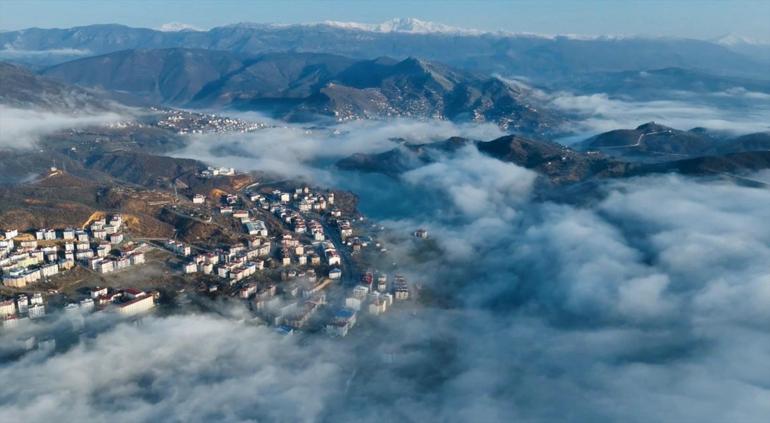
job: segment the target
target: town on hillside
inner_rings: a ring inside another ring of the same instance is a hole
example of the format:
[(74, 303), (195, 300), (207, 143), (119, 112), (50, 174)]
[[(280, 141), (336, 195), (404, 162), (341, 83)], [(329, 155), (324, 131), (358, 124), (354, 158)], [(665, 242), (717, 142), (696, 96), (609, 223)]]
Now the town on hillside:
[[(416, 287), (397, 271), (379, 237), (382, 227), (373, 224), (348, 205), (340, 206), (335, 192), (289, 182), (268, 183), (263, 180), (227, 192), (221, 189), (175, 196), (174, 201), (164, 205), (166, 212), (183, 221), (215, 227), (224, 236), (198, 237), (192, 240), (138, 236), (132, 232), (130, 218), (117, 213), (96, 212), (85, 222), (72, 222), (71, 226), (52, 228), (4, 228), (0, 233), (0, 320), (3, 328), (8, 330), (56, 311), (82, 315), (98, 312), (114, 313), (135, 318), (160, 307), (179, 307), (192, 304), (204, 308), (213, 300), (231, 307), (245, 307), (260, 324), (272, 326), (278, 333), (289, 334), (299, 331), (345, 337), (362, 316), (379, 316), (416, 295)], [(196, 177), (202, 180), (237, 175), (235, 169), (210, 167), (200, 171)], [(413, 234), (415, 238), (427, 238), (427, 231), (420, 229)]]

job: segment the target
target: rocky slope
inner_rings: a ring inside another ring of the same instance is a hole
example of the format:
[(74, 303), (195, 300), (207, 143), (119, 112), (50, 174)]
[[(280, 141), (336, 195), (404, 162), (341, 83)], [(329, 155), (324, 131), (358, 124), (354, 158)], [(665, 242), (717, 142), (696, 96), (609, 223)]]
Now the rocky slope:
[(525, 88), (508, 84), (496, 78), (483, 77), (440, 64), (413, 58), (397, 60), (387, 58), (359, 61), (336, 55), (303, 53), (275, 53), (248, 59), (240, 59), (226, 52), (182, 49), (124, 51), (66, 63), (44, 70), (43, 74), (71, 83), (129, 93), (149, 101), (158, 101), (175, 106), (210, 108), (230, 107), (238, 109), (268, 111), (277, 117), (297, 121), (323, 116), (339, 121), (352, 119), (389, 117), (434, 118), (463, 122), (493, 122), (505, 129), (527, 133), (546, 133), (557, 125), (558, 119), (555, 113), (541, 109), (538, 99)]

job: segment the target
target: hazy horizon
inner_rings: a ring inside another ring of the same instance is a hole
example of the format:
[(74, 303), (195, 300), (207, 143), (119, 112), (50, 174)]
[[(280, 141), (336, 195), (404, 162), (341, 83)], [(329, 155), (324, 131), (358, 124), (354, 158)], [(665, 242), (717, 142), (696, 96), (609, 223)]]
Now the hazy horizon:
[(565, 0), (530, 1), (524, 0), (511, 2), (487, 1), (475, 3), (457, 2), (355, 2), (340, 0), (321, 2), (247, 2), (239, 0), (197, 2), (193, 8), (180, 1), (158, 2), (151, 0), (130, 0), (116, 3), (85, 0), (48, 1), (43, 0), (23, 1), (9, 0), (0, 4), (0, 30), (11, 31), (35, 27), (46, 28), (64, 28), (97, 24), (115, 24), (156, 29), (180, 26), (202, 30), (242, 22), (273, 24), (303, 24), (330, 21), (378, 24), (397, 18), (412, 18), (454, 27), (489, 32), (496, 31), (553, 35), (670, 37), (715, 40), (729, 35), (763, 43), (770, 43), (770, 3), (751, 0), (741, 0), (728, 2), (711, 0), (686, 0), (670, 2), (634, 0), (630, 1), (592, 0), (578, 3)]

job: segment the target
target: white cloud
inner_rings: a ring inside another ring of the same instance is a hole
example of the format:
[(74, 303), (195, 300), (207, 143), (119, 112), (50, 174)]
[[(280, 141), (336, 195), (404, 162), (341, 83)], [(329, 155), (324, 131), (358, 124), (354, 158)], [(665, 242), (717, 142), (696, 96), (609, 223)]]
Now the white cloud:
[(186, 315), (163, 318), (145, 318), (140, 326), (122, 323), (67, 351), (38, 362), (39, 356), (27, 356), (14, 365), (0, 369), (2, 376), (17, 379), (21, 383), (0, 387), (0, 413), (8, 419), (30, 421), (47, 421), (58, 416), (70, 421), (100, 421), (127, 422), (164, 420), (172, 416), (176, 420), (193, 422), (216, 421), (318, 421), (325, 401), (334, 391), (328, 389), (341, 375), (333, 354), (326, 353), (323, 343), (316, 343), (310, 348), (300, 346), (293, 339), (285, 339), (264, 327), (255, 327), (211, 316)]
[(329, 128), (309, 128), (291, 125), (276, 126), (246, 134), (218, 135), (205, 135), (192, 137), (188, 146), (181, 151), (175, 152), (176, 156), (194, 158), (213, 164), (231, 166), (244, 170), (258, 170), (285, 176), (311, 177), (318, 182), (329, 183), (332, 177), (325, 169), (329, 163), (356, 153), (374, 153), (386, 151), (395, 147), (398, 139), (405, 139), (413, 143), (427, 143), (444, 140), (452, 136), (464, 136), (475, 139), (489, 139), (503, 134), (495, 125), (458, 125), (443, 121), (417, 121), (400, 119), (387, 121), (357, 121)]
[(27, 57), (54, 56), (85, 56), (94, 54), (90, 50), (84, 49), (64, 48), (58, 49), (36, 50), (29, 50), (17, 49), (10, 45), (6, 44), (0, 51), (0, 58), (18, 59)]
[(472, 218), (487, 216), (494, 216), (509, 220), (515, 213), (514, 206), (527, 200), (536, 177), (536, 173), (515, 165), (497, 160), (481, 154), (474, 146), (468, 146), (454, 154), (450, 158), (427, 165), (405, 173), (402, 178), (409, 183), (422, 185), (428, 189), (445, 192), (449, 197), (453, 205), (465, 216)]
[(107, 112), (88, 114), (69, 114), (27, 109), (18, 109), (0, 105), (0, 148), (31, 148), (42, 137), (60, 130), (64, 129), (96, 125), (103, 125), (127, 119), (126, 117), (116, 113)]
[[(392, 312), (370, 325), (360, 325), (341, 343), (317, 335), (285, 339), (246, 324), (210, 316), (181, 316), (144, 319), (141, 326), (119, 325), (48, 358), (29, 354), (0, 368), (0, 377), (22, 383), (0, 387), (0, 413), (13, 419), (109, 421), (153, 421), (170, 415), (186, 421), (405, 421), (552, 421), (562, 419), (567, 408), (573, 421), (759, 421), (770, 412), (769, 368), (765, 365), (770, 339), (764, 324), (770, 316), (770, 226), (770, 195), (767, 190), (677, 176), (659, 176), (600, 183), (599, 195), (571, 203), (539, 202), (533, 194), (536, 175), (527, 170), (488, 158), (469, 146), (410, 172), (360, 197), (364, 202), (379, 189), (396, 190), (394, 197), (413, 211), (408, 217), (388, 223), (404, 237), (392, 239), (398, 271), (423, 284), (425, 305)], [(424, 140), (443, 139), (447, 133), (414, 123), (389, 128), (382, 124), (363, 123), (342, 127), (341, 134), (305, 133), (299, 128), (279, 128), (238, 138), (200, 137), (186, 153), (257, 169), (269, 161), (285, 174), (318, 173), (332, 159), (358, 151), (375, 152), (392, 148), (391, 136), (420, 135)], [(421, 242), (403, 233), (424, 225), (443, 254), (413, 254)]]
[[(634, 101), (611, 98), (605, 94), (577, 95), (562, 93), (553, 96), (550, 101), (551, 106), (577, 116), (567, 129), (592, 134), (622, 128), (633, 128), (643, 123), (652, 121), (679, 129), (690, 129), (694, 127), (703, 127), (716, 130), (726, 130), (738, 133), (766, 131), (770, 129), (770, 103), (761, 101), (748, 107), (737, 108), (716, 106), (684, 99), (679, 100), (673, 99), (650, 101)], [(768, 100), (767, 95), (738, 89), (727, 92), (715, 93), (711, 95), (727, 97), (741, 96), (754, 100)]]

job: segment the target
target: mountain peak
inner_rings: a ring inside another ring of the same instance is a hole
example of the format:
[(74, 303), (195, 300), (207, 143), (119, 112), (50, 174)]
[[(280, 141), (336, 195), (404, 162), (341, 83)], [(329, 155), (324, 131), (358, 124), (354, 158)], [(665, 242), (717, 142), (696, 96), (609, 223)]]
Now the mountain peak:
[(192, 31), (203, 31), (203, 30), (193, 25), (179, 22), (170, 22), (164, 24), (157, 28), (159, 31), (166, 32), (171, 32)]
[(636, 130), (648, 134), (654, 132), (672, 131), (672, 128), (659, 124), (653, 121), (637, 126)]
[(726, 47), (733, 47), (743, 45), (748, 45), (752, 46), (761, 45), (767, 45), (768, 43), (763, 42), (747, 37), (735, 34), (728, 34), (714, 40), (715, 43)]
[(450, 34), (462, 34), (466, 35), (477, 34), (482, 34), (482, 31), (471, 29), (459, 28), (443, 24), (425, 21), (414, 18), (396, 18), (377, 24), (358, 23), (354, 22), (326, 21), (322, 22), (321, 25), (345, 29), (384, 33), (400, 33), (423, 34), (437, 33)]

